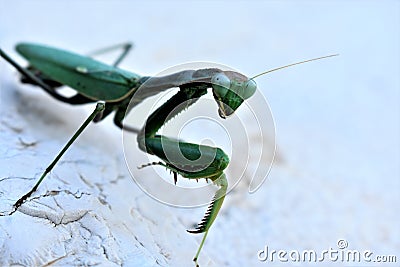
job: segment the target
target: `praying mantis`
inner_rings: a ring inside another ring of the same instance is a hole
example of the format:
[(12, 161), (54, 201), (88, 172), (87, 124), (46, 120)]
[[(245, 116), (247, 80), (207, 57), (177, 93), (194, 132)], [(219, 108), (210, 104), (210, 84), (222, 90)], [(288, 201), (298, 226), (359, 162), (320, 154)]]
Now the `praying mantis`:
[[(214, 99), (217, 104), (219, 117), (224, 119), (230, 116), (248, 99), (256, 92), (257, 86), (254, 79), (259, 76), (286, 67), (332, 56), (321, 57), (292, 64), (261, 73), (251, 78), (234, 71), (225, 71), (215, 68), (180, 71), (169, 75), (158, 77), (143, 76), (118, 68), (119, 64), (128, 53), (131, 48), (131, 44), (123, 44), (100, 50), (103, 52), (119, 48), (124, 50), (112, 65), (107, 65), (89, 57), (45, 45), (26, 43), (21, 43), (16, 46), (16, 51), (29, 62), (29, 66), (25, 68), (16, 63), (13, 59), (0, 49), (0, 56), (14, 67), (21, 75), (22, 82), (38, 86), (57, 100), (74, 105), (96, 103), (95, 108), (45, 170), (31, 190), (16, 201), (9, 215), (15, 212), (37, 189), (47, 175), (54, 167), (63, 155), (92, 121), (99, 122), (115, 111), (114, 124), (120, 128), (137, 134), (138, 147), (144, 152), (158, 157), (161, 161), (142, 165), (141, 168), (153, 165), (160, 165), (172, 171), (175, 184), (179, 175), (188, 179), (203, 179), (211, 180), (218, 188), (203, 218), (196, 228), (187, 232), (192, 233), (205, 233), (193, 260), (198, 267), (198, 258), (210, 228), (217, 217), (227, 192), (228, 184), (224, 171), (229, 163), (229, 158), (221, 148), (191, 143), (157, 134), (162, 127), (176, 115), (192, 105), (211, 88)], [(173, 88), (179, 88), (179, 91), (150, 115), (141, 129), (137, 129), (123, 124), (124, 117), (137, 105), (147, 98)], [(71, 97), (65, 97), (56, 90), (60, 87), (66, 85), (76, 90), (76, 94)], [(145, 85), (145, 90), (138, 89)]]

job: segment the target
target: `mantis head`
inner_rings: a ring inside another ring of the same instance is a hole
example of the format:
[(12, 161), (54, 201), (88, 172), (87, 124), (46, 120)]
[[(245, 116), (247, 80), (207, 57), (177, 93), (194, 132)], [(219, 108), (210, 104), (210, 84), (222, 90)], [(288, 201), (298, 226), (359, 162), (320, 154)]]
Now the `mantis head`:
[(255, 78), (268, 73), (285, 68), (296, 65), (301, 64), (308, 62), (330, 57), (337, 56), (337, 54), (320, 57), (307, 60), (287, 65), (266, 71), (256, 75), (251, 78), (247, 78), (246, 76), (234, 71), (222, 71), (215, 74), (211, 79), (211, 83), (212, 85), (214, 98), (218, 104), (219, 110), (219, 116), (224, 119), (229, 116), (232, 115), (243, 102), (245, 100), (251, 97), (256, 92), (257, 86), (254, 80)]
[(245, 76), (239, 73), (231, 71), (224, 71), (214, 75), (211, 80), (213, 91), (214, 98), (218, 104), (219, 109), (218, 110), (220, 118), (225, 118), (233, 114), (236, 110), (243, 102), (245, 100), (249, 98), (256, 92), (257, 86), (253, 79), (249, 79)]

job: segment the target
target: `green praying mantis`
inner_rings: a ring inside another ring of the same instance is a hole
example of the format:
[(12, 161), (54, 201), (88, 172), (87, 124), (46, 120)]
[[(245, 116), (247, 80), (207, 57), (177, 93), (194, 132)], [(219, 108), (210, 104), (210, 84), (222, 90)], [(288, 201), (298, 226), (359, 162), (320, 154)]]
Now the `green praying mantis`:
[[(122, 52), (112, 65), (105, 64), (91, 58), (56, 48), (43, 45), (28, 43), (21, 43), (16, 46), (16, 51), (29, 62), (29, 66), (25, 68), (16, 63), (13, 59), (0, 49), (0, 56), (12, 65), (21, 75), (22, 82), (38, 86), (57, 100), (74, 105), (92, 103), (97, 103), (94, 110), (77, 130), (55, 158), (45, 170), (31, 190), (16, 201), (9, 215), (13, 213), (36, 191), (43, 180), (78, 137), (92, 121), (99, 122), (115, 111), (114, 123), (120, 128), (137, 134), (138, 147), (145, 152), (160, 158), (163, 162), (155, 162), (140, 166), (160, 165), (170, 170), (176, 183), (178, 174), (184, 178), (193, 179), (199, 179), (204, 178), (212, 181), (218, 188), (202, 220), (194, 230), (188, 230), (189, 233), (205, 233), (193, 260), (198, 265), (198, 258), (207, 236), (209, 230), (216, 218), (226, 195), (228, 184), (224, 171), (229, 163), (229, 158), (221, 148), (195, 144), (157, 134), (160, 129), (172, 118), (193, 104), (211, 88), (214, 99), (217, 103), (219, 116), (224, 119), (233, 114), (245, 100), (250, 98), (258, 88), (254, 79), (259, 76), (276, 70), (303, 63), (336, 55), (331, 55), (312, 59), (288, 65), (261, 73), (251, 78), (234, 71), (225, 71), (215, 68), (182, 71), (160, 77), (143, 76), (118, 68), (119, 64), (128, 53), (131, 48), (131, 44), (123, 44), (104, 49), (98, 52), (105, 52), (113, 49), (122, 48)], [(127, 113), (133, 108), (147, 98), (173, 88), (179, 88), (178, 92), (151, 114), (147, 119), (145, 124), (140, 130), (124, 125), (123, 121)], [(66, 85), (76, 90), (76, 94), (71, 97), (65, 97), (56, 90), (60, 87)], [(146, 89), (138, 91), (144, 84)]]

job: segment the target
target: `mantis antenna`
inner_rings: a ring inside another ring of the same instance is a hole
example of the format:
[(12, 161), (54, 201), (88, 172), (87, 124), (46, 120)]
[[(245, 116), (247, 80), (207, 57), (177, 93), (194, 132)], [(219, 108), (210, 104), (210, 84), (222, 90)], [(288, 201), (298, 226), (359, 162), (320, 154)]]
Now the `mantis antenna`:
[(299, 62), (294, 63), (280, 67), (266, 71), (256, 75), (249, 79), (251, 80), (255, 79), (255, 78), (271, 72), (272, 72), (285, 68), (305, 63), (322, 59), (330, 57), (338, 56), (340, 54), (335, 54), (331, 55), (315, 58)]

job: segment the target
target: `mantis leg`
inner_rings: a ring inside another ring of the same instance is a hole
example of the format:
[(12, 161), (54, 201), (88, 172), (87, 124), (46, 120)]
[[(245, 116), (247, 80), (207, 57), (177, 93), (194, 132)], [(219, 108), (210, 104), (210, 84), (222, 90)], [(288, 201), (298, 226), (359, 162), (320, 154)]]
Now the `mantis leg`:
[[(118, 105), (118, 109), (117, 109), (113, 120), (115, 125), (119, 127), (121, 129), (138, 134), (140, 131), (139, 129), (125, 125), (123, 125), (123, 119), (125, 118), (128, 106), (129, 106), (129, 102), (128, 102), (125, 104)], [(130, 100), (129, 98), (128, 100)]]
[(78, 137), (95, 117), (98, 113), (104, 110), (105, 106), (106, 105), (102, 102), (98, 102), (95, 109), (84, 122), (75, 133), (54, 159), (48, 166), (43, 173), (37, 182), (31, 190), (19, 199), (17, 200), (13, 206), (13, 210), (11, 211), (9, 215), (13, 214), (37, 189), (40, 184), (46, 176), (54, 167), (63, 155), (74, 142)]
[(122, 52), (116, 60), (114, 61), (113, 66), (116, 67), (120, 64), (120, 63), (127, 55), (130, 51), (133, 46), (131, 43), (127, 42), (128, 43), (124, 43), (118, 44), (104, 48), (94, 51), (88, 54), (88, 56), (93, 56), (106, 53), (117, 49), (122, 49)]
[(26, 79), (25, 82), (30, 83), (36, 85), (40, 87), (57, 100), (71, 104), (81, 104), (90, 103), (94, 102), (94, 101), (82, 95), (78, 94), (72, 97), (65, 97), (56, 92), (55, 88), (51, 86), (27, 68), (22, 67), (11, 58), (3, 51), (0, 48), (0, 56), (6, 60), (9, 63)]
[[(214, 185), (215, 184), (221, 187), (216, 193), (207, 211), (205, 216), (195, 231), (187, 231), (191, 233), (195, 233), (203, 231), (204, 235), (196, 254), (193, 260), (197, 266), (199, 266), (197, 262), (199, 255), (204, 244), (210, 227), (213, 222), (218, 214), (221, 207), (226, 194), (228, 185), (227, 180), (224, 173), (218, 179), (214, 181)], [(208, 216), (210, 219), (207, 219)], [(212, 221), (208, 221), (211, 219)]]
[(174, 172), (174, 180), (177, 173), (185, 178), (192, 179), (198, 179), (203, 178), (212, 180), (214, 184), (220, 187), (217, 191), (208, 208), (202, 220), (194, 230), (188, 230), (189, 233), (205, 233), (194, 259), (197, 266), (197, 260), (207, 236), (208, 231), (216, 218), (222, 205), (227, 189), (227, 180), (223, 171), (227, 166), (229, 162), (229, 158), (221, 149), (208, 146), (189, 143), (160, 135), (155, 134), (166, 122), (189, 106), (196, 102), (197, 99), (207, 92), (207, 84), (186, 86), (150, 115), (144, 128), (139, 134), (137, 138), (140, 149), (150, 154), (156, 155), (166, 163), (152, 163), (152, 165), (160, 165), (166, 167)]

